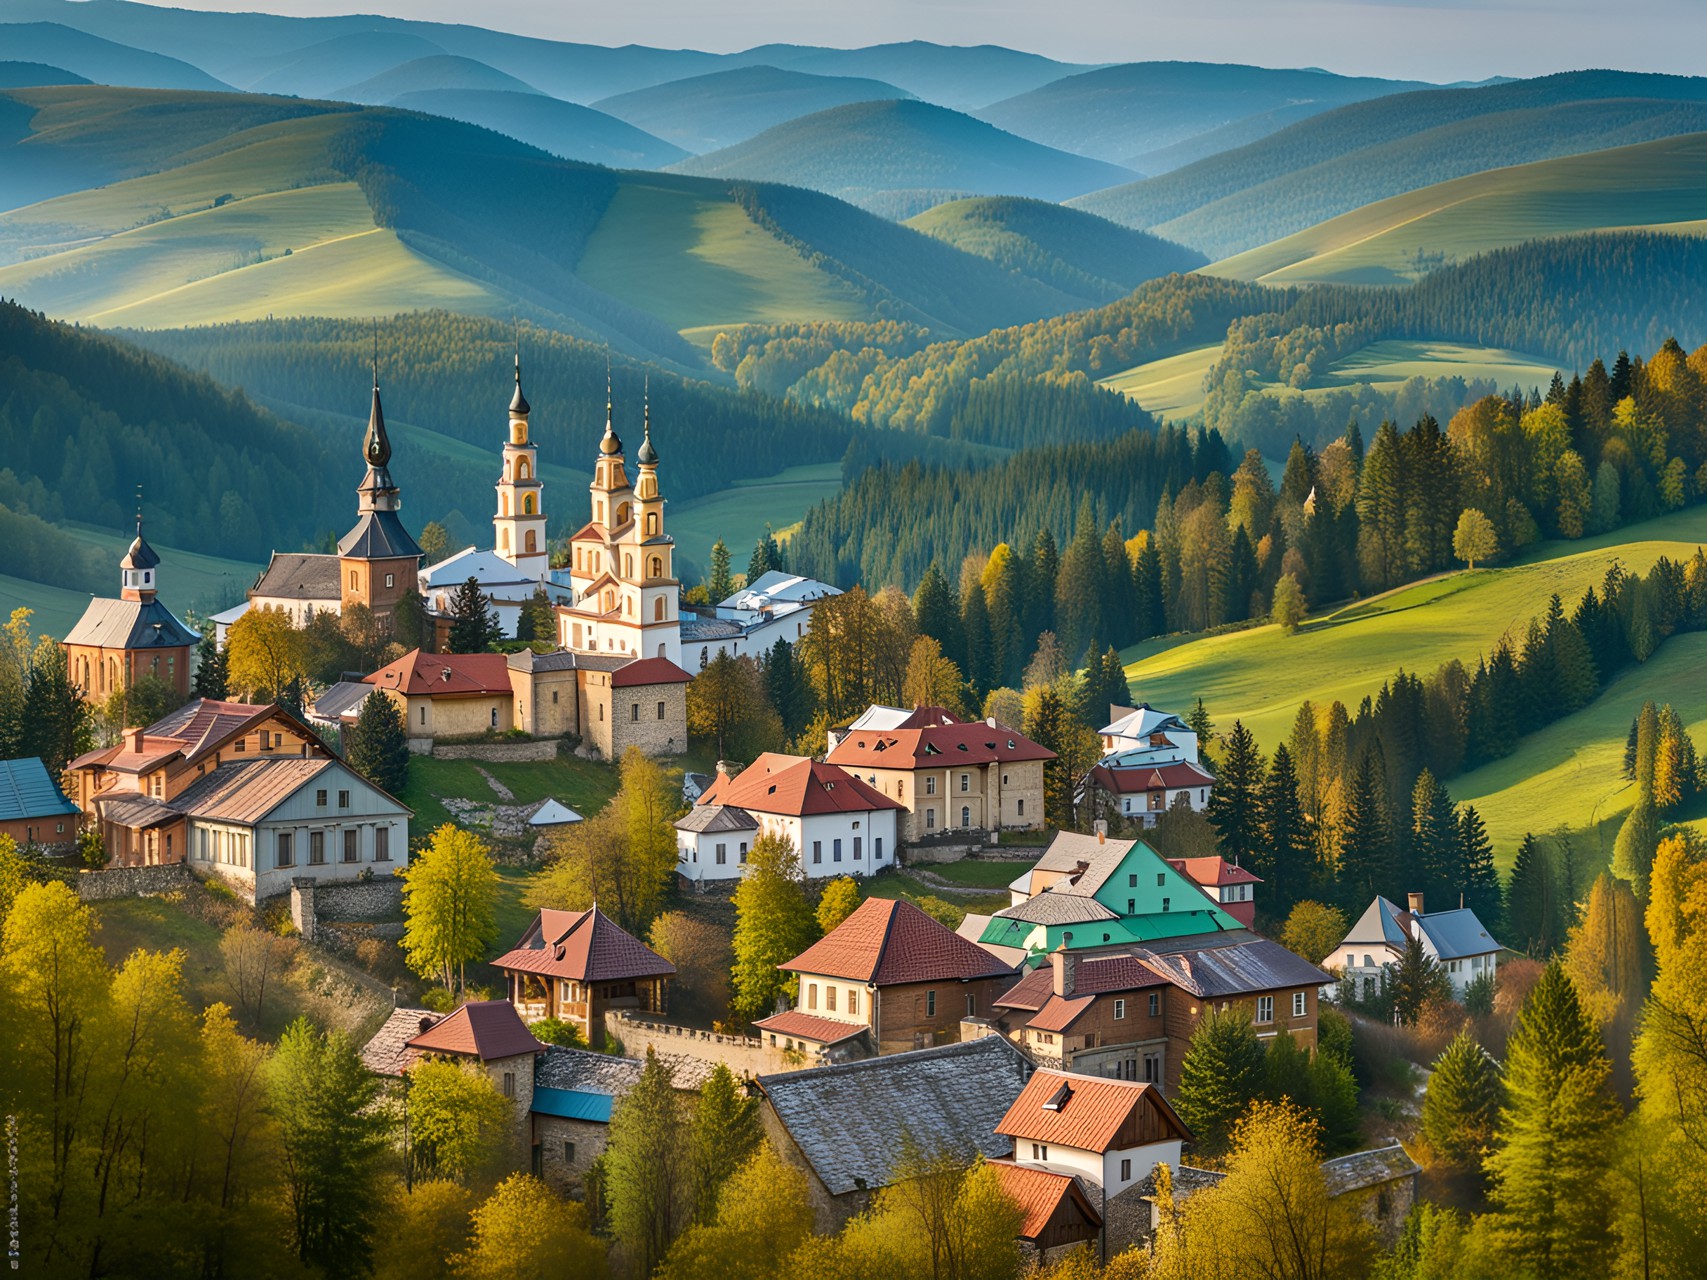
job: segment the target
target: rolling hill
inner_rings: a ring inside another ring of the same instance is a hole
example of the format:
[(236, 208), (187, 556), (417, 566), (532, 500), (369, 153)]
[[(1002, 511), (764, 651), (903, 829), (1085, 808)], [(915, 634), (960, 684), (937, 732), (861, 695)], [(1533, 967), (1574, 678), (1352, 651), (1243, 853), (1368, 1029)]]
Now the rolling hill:
[(1139, 157), (1242, 121), (1251, 129), (1270, 119), (1276, 129), (1288, 121), (1271, 113), (1309, 108), (1320, 111), (1350, 102), (1418, 88), (1419, 84), (1362, 77), (1347, 77), (1314, 70), (1286, 70), (1193, 62), (1149, 62), (1120, 64), (1065, 77), (982, 108), (975, 114), (999, 127), (1050, 146), (1136, 168)]
[(447, 50), (437, 43), (406, 31), (361, 30), (327, 39), (303, 48), (287, 47), (287, 51), (254, 56), (223, 70), (226, 81), (249, 92), (319, 98), (333, 97), (341, 86), (352, 85), (412, 61), (445, 54)]
[(172, 89), (217, 90), (230, 87), (185, 61), (110, 41), (55, 22), (12, 22), (0, 26), (0, 34), (8, 59), (41, 63), (62, 68), (95, 83)]
[[(808, 191), (663, 174), (622, 173), (572, 162), (456, 121), (395, 111), (245, 95), (173, 95), (96, 87), (19, 89), (0, 94), (0, 116), (22, 122), (5, 154), (61, 164), (75, 191), (0, 216), (0, 289), (58, 315), (143, 327), (292, 314), (368, 315), (430, 305), (494, 315), (518, 312), (550, 326), (691, 366), (701, 359), (675, 332), (757, 321), (895, 316), (951, 332), (973, 332), (1071, 308), (1072, 300), (970, 254)], [(174, 130), (158, 129), (162, 112), (170, 112)]]
[(1692, 235), (1707, 233), (1707, 133), (1700, 133), (1478, 173), (1383, 200), (1214, 264), (1211, 273), (1270, 283), (1402, 284), (1440, 264), (1533, 239), (1606, 229), (1670, 230)]
[(909, 41), (850, 49), (768, 46), (747, 51), (739, 57), (821, 75), (873, 77), (895, 85), (924, 100), (955, 109), (969, 110), (1090, 68), (995, 45), (947, 46), (924, 41)]
[(86, 77), (79, 76), (62, 68), (34, 62), (0, 61), (0, 88), (29, 87), (51, 85), (84, 84), (91, 83)]
[(909, 220), (907, 225), (968, 252), (991, 259), (1007, 269), (1082, 300), (1086, 307), (1110, 302), (1126, 294), (1145, 281), (1172, 273), (1194, 270), (1205, 260), (1193, 250), (1049, 202), (1008, 197), (982, 197), (945, 203)]
[(447, 89), (405, 93), (392, 100), (389, 105), (473, 124), (516, 139), (560, 157), (619, 168), (661, 169), (689, 155), (681, 148), (603, 112), (534, 92)]
[(904, 98), (912, 95), (882, 81), (851, 77), (817, 75), (767, 66), (753, 66), (715, 72), (625, 93), (594, 103), (595, 107), (697, 155), (737, 144), (783, 122), (852, 103)]
[(443, 53), (417, 59), (388, 69), (358, 83), (347, 85), (325, 96), (338, 100), (380, 105), (408, 93), (451, 90), (475, 90), (532, 93), (539, 92), (526, 82), (473, 59)]
[(920, 101), (899, 100), (840, 107), (779, 125), (744, 143), (675, 165), (676, 172), (787, 183), (819, 190), (863, 205), (895, 192), (922, 190), (1022, 196), (1055, 201), (1119, 180), (1130, 171), (1034, 143), (957, 112)]
[(1639, 142), (1701, 130), (1707, 79), (1596, 71), (1569, 73), (1484, 87), (1403, 93), (1329, 110), (1250, 144), (1223, 151), (1152, 178), (1077, 199), (1075, 205), (1126, 225), (1153, 229), (1221, 257), (1288, 234), (1370, 202), (1482, 170)]

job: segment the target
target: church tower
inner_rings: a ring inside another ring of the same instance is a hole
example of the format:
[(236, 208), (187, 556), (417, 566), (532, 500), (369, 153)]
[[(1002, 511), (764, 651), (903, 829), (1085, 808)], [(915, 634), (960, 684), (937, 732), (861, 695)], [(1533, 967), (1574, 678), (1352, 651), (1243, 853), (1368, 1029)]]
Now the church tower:
[(664, 531), (664, 505), (657, 474), (660, 458), (650, 436), (649, 395), (644, 414), (644, 438), (636, 457), (641, 470), (635, 487), (636, 511), (632, 527), (621, 534), (624, 577), (639, 595), (639, 615), (643, 636), (639, 651), (643, 656), (661, 656), (679, 663), (679, 584), (673, 577), (673, 538)]
[(389, 620), (392, 610), (405, 592), (417, 588), (422, 552), (397, 515), (401, 507), (400, 490), (388, 472), (391, 450), (384, 422), (376, 365), (369, 422), (363, 443), (363, 454), (367, 469), (358, 490), (358, 522), (339, 542), (338, 553), (342, 609), (360, 603), (371, 610), (376, 618)]
[(519, 352), (516, 358), (514, 393), (509, 408), (509, 433), (503, 452), (502, 474), (496, 486), (497, 506), (494, 521), (496, 554), (527, 577), (544, 581), (549, 569), (549, 552), (546, 537), (546, 522), (542, 506), (542, 485), (538, 476), (537, 448), (530, 442), (529, 427), (530, 406), (522, 391)]
[(155, 601), (157, 592), (156, 570), (160, 562), (158, 556), (144, 539), (142, 527), (140, 500), (136, 523), (136, 535), (121, 563), (121, 599), (147, 605)]

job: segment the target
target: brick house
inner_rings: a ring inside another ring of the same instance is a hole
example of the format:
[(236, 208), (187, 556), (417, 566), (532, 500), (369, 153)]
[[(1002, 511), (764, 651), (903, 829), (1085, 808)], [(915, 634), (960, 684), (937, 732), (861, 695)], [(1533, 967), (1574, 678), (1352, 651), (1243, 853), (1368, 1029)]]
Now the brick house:
[(961, 937), (908, 901), (869, 898), (824, 938), (779, 967), (799, 980), (797, 1008), (754, 1023), (760, 1034), (781, 1048), (791, 1038), (816, 1054), (847, 1038), (846, 1029), (865, 1034), (878, 1054), (902, 1052), (959, 1038), (961, 1019), (988, 1016), (996, 998), (1015, 980), (1011, 966)]
[(0, 761), (0, 836), (8, 836), (21, 848), (32, 846), (62, 852), (75, 847), (81, 811), (62, 791), (38, 757)]
[(509, 1001), (526, 1024), (551, 1017), (576, 1025), (591, 1046), (602, 1043), (605, 1012), (614, 1008), (660, 1014), (667, 1011), (668, 981), (676, 967), (615, 924), (596, 906), (581, 912), (542, 909), (512, 949), (491, 962), (506, 978)]

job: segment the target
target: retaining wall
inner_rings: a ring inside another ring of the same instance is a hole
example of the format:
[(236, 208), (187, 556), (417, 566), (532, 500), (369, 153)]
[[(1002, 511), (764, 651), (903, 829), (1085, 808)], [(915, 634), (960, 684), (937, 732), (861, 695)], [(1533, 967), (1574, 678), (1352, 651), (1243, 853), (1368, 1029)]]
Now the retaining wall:
[(442, 759), (469, 759), (493, 762), (515, 762), (551, 760), (557, 758), (560, 740), (555, 738), (534, 741), (448, 744), (431, 744), (429, 748), (431, 756)]
[(366, 922), (394, 923), (401, 910), (403, 881), (394, 875), (364, 881), (356, 880), (324, 883), (305, 876), (293, 879), (290, 894), (291, 920), (305, 940), (315, 941), (326, 927), (339, 923)]
[(86, 871), (78, 875), (76, 885), (79, 899), (84, 902), (143, 896), (151, 896), (192, 887), (198, 883), (197, 878), (184, 863), (131, 867), (117, 867), (96, 871)]
[(624, 1010), (608, 1010), (605, 1015), (606, 1034), (621, 1042), (624, 1057), (644, 1058), (648, 1047), (660, 1054), (678, 1054), (726, 1064), (735, 1074), (749, 1076), (786, 1072), (824, 1064), (811, 1057), (787, 1056), (780, 1047), (773, 1048), (759, 1038), (721, 1034), (701, 1029), (677, 1026), (634, 1015)]

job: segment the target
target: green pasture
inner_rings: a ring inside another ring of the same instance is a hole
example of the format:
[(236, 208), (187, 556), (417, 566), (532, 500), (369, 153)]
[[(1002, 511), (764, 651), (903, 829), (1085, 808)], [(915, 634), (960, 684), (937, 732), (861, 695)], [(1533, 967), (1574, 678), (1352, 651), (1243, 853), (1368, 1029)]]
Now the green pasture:
[[(599, 812), (616, 792), (618, 779), (615, 767), (566, 755), (547, 761), (489, 762), (421, 756), (411, 757), (407, 783), (398, 798), (415, 813), (410, 825), (414, 836), (427, 836), (439, 826), (456, 821), (440, 802), (447, 798), (464, 799), (484, 805), (520, 805), (553, 798), (587, 818)], [(502, 798), (491, 786), (481, 771), (490, 774), (513, 793), (514, 800)]]
[(1220, 356), (1223, 348), (1220, 342), (1143, 364), (1099, 380), (1099, 385), (1121, 393), (1151, 413), (1177, 419), (1187, 418), (1199, 412), (1205, 399), (1203, 380), (1209, 369)]
[(741, 481), (728, 489), (696, 499), (669, 504), (668, 528), (684, 561), (709, 574), (711, 546), (720, 536), (730, 549), (732, 570), (743, 573), (752, 548), (768, 525), (778, 534), (798, 524), (810, 508), (841, 491), (840, 463), (825, 463), (792, 467), (772, 476)]

